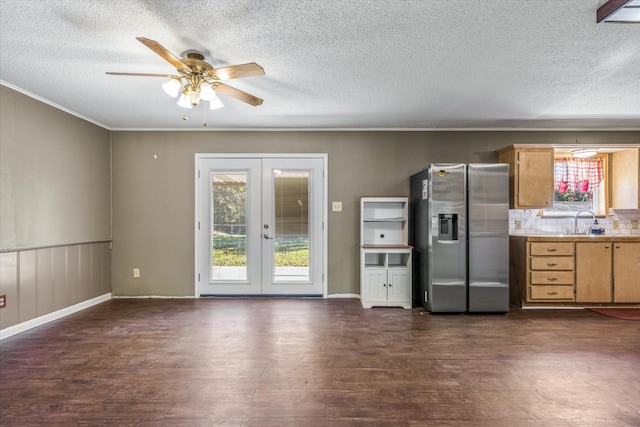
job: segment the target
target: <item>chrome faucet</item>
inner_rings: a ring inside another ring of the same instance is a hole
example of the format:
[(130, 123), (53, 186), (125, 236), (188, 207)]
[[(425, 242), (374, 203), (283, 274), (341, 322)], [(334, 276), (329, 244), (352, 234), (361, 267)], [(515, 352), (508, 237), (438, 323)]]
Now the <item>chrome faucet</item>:
[(592, 217), (594, 221), (595, 224), (597, 220), (596, 217), (596, 216), (592, 211), (588, 210), (582, 210), (578, 212), (575, 217), (574, 229), (574, 233), (577, 234), (578, 234), (578, 218), (581, 213), (585, 212), (589, 213)]

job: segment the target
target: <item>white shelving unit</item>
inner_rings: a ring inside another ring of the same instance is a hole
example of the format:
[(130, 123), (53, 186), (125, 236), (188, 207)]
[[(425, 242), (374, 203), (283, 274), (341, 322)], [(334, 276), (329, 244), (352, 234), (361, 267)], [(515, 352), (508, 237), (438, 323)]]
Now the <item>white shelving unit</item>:
[(390, 307), (402, 307), (410, 310), (412, 306), (411, 277), (412, 247), (408, 245), (408, 197), (361, 197), (361, 204), (360, 239), (361, 255), (361, 302), (364, 308), (369, 308), (377, 306)]

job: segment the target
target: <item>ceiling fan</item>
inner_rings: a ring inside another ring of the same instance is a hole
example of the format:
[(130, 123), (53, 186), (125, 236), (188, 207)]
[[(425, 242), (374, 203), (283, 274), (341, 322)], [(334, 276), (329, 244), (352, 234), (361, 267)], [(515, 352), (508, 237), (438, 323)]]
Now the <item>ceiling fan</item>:
[(205, 62), (202, 54), (195, 52), (188, 52), (186, 58), (179, 59), (156, 41), (141, 37), (135, 38), (174, 66), (179, 74), (160, 74), (105, 72), (110, 75), (160, 77), (171, 79), (162, 85), (166, 93), (174, 97), (180, 96), (178, 105), (187, 108), (192, 108), (197, 106), (201, 100), (210, 101), (210, 109), (219, 108), (223, 106), (216, 94), (216, 92), (229, 96), (254, 106), (262, 105), (263, 100), (243, 91), (222, 83), (221, 80), (226, 80), (260, 75), (264, 75), (264, 69), (254, 62), (238, 65), (216, 68)]

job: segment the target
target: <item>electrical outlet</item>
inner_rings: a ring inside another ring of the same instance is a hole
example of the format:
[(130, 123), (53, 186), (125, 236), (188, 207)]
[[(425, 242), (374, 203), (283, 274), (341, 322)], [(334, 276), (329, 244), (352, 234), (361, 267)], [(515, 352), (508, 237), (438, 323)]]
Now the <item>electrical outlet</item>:
[(516, 220), (515, 223), (515, 228), (516, 230), (520, 230), (522, 225), (521, 222), (522, 221)]
[(140, 272), (139, 268), (133, 268), (133, 277), (135, 278), (139, 278), (140, 276)]
[(632, 221), (631, 219), (631, 228), (634, 229), (638, 229), (638, 221), (637, 219), (633, 219)]
[(0, 309), (6, 307), (6, 295), (0, 295)]
[(613, 228), (615, 229), (619, 229), (620, 227), (620, 220), (618, 219), (614, 219), (613, 222)]
[(334, 212), (338, 212), (342, 211), (342, 202), (332, 202), (332, 211)]

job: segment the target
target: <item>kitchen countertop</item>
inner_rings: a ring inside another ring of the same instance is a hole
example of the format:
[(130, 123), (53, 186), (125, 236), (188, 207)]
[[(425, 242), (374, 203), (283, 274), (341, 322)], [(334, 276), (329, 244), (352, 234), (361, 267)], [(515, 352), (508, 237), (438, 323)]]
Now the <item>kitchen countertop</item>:
[(556, 241), (579, 242), (592, 242), (596, 241), (611, 242), (622, 242), (626, 241), (635, 242), (640, 242), (640, 235), (580, 235), (560, 234), (554, 235), (550, 234), (548, 235), (512, 235), (509, 237), (519, 237), (527, 239), (529, 241)]

